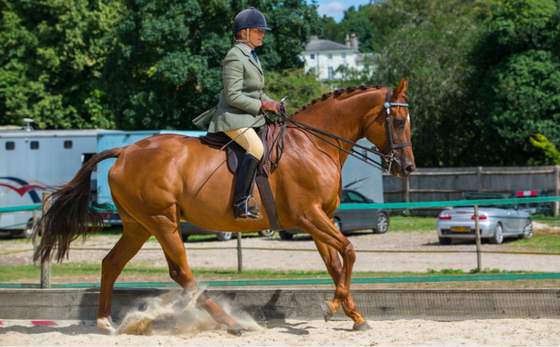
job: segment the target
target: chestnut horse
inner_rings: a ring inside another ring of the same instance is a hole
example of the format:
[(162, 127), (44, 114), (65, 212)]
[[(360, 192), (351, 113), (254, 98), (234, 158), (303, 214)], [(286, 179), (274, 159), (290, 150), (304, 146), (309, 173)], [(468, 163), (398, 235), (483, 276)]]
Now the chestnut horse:
[[(180, 218), (200, 227), (218, 231), (252, 232), (271, 228), (266, 211), (262, 210), (260, 218), (235, 221), (232, 209), (234, 178), (226, 164), (226, 154), (201, 143), (201, 139), (172, 134), (152, 136), (126, 147), (108, 150), (96, 155), (84, 165), (73, 180), (52, 194), (53, 204), (41, 220), (35, 233), (42, 233), (41, 243), (33, 258), (44, 261), (52, 257), (54, 248), (59, 262), (67, 255), (71, 241), (99, 230), (102, 224), (101, 215), (90, 207), (90, 175), (96, 164), (108, 158), (118, 158), (109, 173), (109, 183), (114, 203), (122, 219), (124, 229), (122, 237), (103, 260), (97, 324), (112, 333), (117, 329), (111, 318), (112, 293), (115, 281), (125, 266), (151, 236), (155, 236), (161, 245), (168, 264), (171, 278), (196, 300), (216, 321), (227, 326), (230, 333), (239, 334), (247, 330), (209, 298), (207, 294), (198, 288), (188, 264), (180, 230)], [(283, 228), (298, 227), (311, 235), (336, 287), (332, 302), (326, 301), (321, 305), (325, 320), (330, 319), (341, 306), (347, 316), (354, 320), (354, 330), (369, 330), (369, 325), (359, 313), (350, 295), (351, 273), (356, 256), (352, 244), (333, 224), (333, 215), (341, 201), (341, 169), (349, 154), (297, 128), (289, 127), (285, 133), (285, 151), (280, 164), (269, 177), (276, 204), (278, 217)], [(403, 79), (395, 89), (379, 86), (352, 87), (325, 94), (293, 115), (292, 119), (353, 142), (365, 137), (380, 149), (390, 146), (386, 126), (391, 129), (395, 156), (390, 172), (395, 176), (406, 177), (415, 169), (413, 153), (410, 144), (410, 124), (407, 107), (391, 106), (390, 118), (380, 117), (386, 97), (392, 102), (405, 103), (408, 79)], [(351, 150), (351, 144), (338, 140), (331, 140), (346, 150)], [(255, 200), (262, 206), (259, 192), (255, 189)]]

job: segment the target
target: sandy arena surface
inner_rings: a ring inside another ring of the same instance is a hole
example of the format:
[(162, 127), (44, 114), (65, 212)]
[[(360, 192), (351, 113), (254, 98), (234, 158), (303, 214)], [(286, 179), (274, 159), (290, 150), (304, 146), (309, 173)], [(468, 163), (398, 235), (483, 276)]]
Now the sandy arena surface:
[(350, 321), (337, 321), (333, 322), (289, 320), (262, 322), (258, 329), (238, 337), (230, 335), (222, 329), (192, 329), (188, 327), (156, 328), (150, 336), (121, 335), (109, 336), (90, 322), (57, 327), (36, 326), (32, 327), (17, 325), (0, 328), (0, 346), (129, 346), (133, 345), (144, 346), (364, 346), (551, 346), (558, 346), (560, 342), (560, 325), (558, 320), (541, 319), (537, 320), (511, 319), (507, 320), (478, 320), (455, 322), (439, 322), (419, 320), (371, 321), (372, 330), (364, 332), (354, 332)]
[[(294, 320), (245, 322), (255, 330), (238, 337), (230, 335), (221, 327), (216, 326), (205, 312), (197, 312), (196, 324), (187, 324), (188, 319), (181, 319), (175, 314), (173, 319), (155, 320), (153, 331), (131, 331), (149, 334), (140, 336), (127, 334), (111, 335), (100, 329), (92, 322), (58, 322), (58, 327), (34, 326), (22, 321), (3, 321), (0, 327), (0, 345), (28, 346), (32, 345), (105, 346), (126, 345), (251, 346), (255, 345), (278, 346), (380, 346), (422, 345), (433, 346), (461, 345), (472, 346), (560, 346), (560, 320), (538, 319), (477, 320), (454, 322), (442, 322), (419, 320), (369, 321), (372, 331), (354, 332), (350, 321), (312, 321)], [(416, 233), (390, 232), (382, 235), (358, 233), (348, 236), (358, 253), (354, 271), (425, 271), (429, 269), (459, 269), (467, 271), (476, 267), (476, 253), (369, 253), (360, 251), (373, 250), (443, 251), (475, 251), (475, 242), (455, 243), (449, 246), (440, 246), (435, 233)], [(324, 270), (324, 266), (310, 237), (301, 234), (290, 241), (251, 237), (243, 238), (243, 269), (275, 269)], [(185, 242), (189, 264), (194, 268), (237, 268), (236, 240), (224, 242), (209, 240), (202, 242)], [(560, 256), (534, 255), (483, 254), (483, 267), (491, 269), (560, 272)], [(119, 236), (99, 236), (90, 238), (85, 244), (74, 243), (69, 262), (100, 262), (117, 240)], [(30, 249), (31, 244), (20, 242), (0, 242), (0, 266), (31, 264), (31, 251), (13, 253), (9, 252)], [(148, 242), (131, 263), (167, 267), (158, 242)], [(516, 251), (516, 242), (507, 241), (501, 245), (482, 244), (482, 249), (488, 251)], [(99, 282), (95, 279), (82, 278), (77, 282)], [(171, 314), (164, 309), (163, 316)], [(248, 248), (265, 248), (269, 250), (253, 249)]]

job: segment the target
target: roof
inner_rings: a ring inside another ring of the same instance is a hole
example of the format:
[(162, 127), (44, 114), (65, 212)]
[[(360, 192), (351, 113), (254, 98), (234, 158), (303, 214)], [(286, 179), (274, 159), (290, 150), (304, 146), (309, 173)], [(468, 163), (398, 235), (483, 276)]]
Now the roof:
[(358, 50), (336, 42), (330, 40), (320, 39), (311, 39), (305, 46), (305, 51), (326, 51), (347, 50), (358, 51)]
[(101, 131), (107, 131), (102, 129), (77, 129), (69, 130), (63, 129), (55, 130), (31, 130), (30, 131), (24, 130), (0, 130), (0, 138), (27, 138), (50, 137), (95, 137)]

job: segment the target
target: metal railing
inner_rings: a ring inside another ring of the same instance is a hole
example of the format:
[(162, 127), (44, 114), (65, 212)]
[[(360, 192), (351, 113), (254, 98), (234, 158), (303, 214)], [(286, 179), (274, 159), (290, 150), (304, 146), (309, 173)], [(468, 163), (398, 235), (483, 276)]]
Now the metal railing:
[[(478, 206), (490, 205), (513, 204), (539, 202), (547, 202), (560, 201), (560, 197), (554, 197), (519, 198), (509, 199), (490, 199), (447, 201), (402, 203), (364, 204), (341, 204), (338, 210), (369, 209), (407, 209), (429, 207), (441, 207), (443, 208), (457, 206), (474, 206), (475, 225), (476, 235), (476, 251), (410, 251), (388, 250), (356, 250), (356, 252), (413, 253), (477, 253), (477, 269), (480, 274), (482, 271), (481, 253), (535, 254), (560, 255), (559, 253), (508, 252), (492, 251), (481, 251), (480, 246), (480, 230), (478, 222)], [(240, 237), (241, 233), (238, 233), (237, 243), (237, 247), (185, 248), (188, 250), (214, 250), (237, 249), (238, 257), (238, 273), (242, 273), (242, 246)], [(41, 288), (50, 288), (50, 262), (46, 262), (42, 264), (41, 279)], [(26, 206), (4, 208), (0, 209), (0, 212), (14, 212), (28, 210), (37, 210), (43, 206), (39, 204)], [(278, 248), (273, 249), (252, 247), (248, 247), (244, 250), (296, 251), (310, 251), (317, 252), (313, 249), (300, 249)], [(70, 248), (74, 250), (111, 250), (107, 248)], [(23, 250), (0, 253), (0, 256), (13, 253), (31, 251), (29, 250)], [(3, 285), (8, 285), (9, 288), (21, 288), (14, 283), (15, 287), (10, 287), (9, 284), (0, 284), (0, 288), (7, 288)], [(560, 278), (560, 274), (552, 274), (553, 277), (544, 277), (549, 278)], [(291, 284), (304, 283), (300, 280), (293, 280)], [(380, 283), (370, 278), (370, 282), (362, 282), (365, 283)], [(34, 241), (34, 250), (37, 249), (36, 238)], [(142, 250), (161, 250), (159, 249), (143, 248)], [(52, 287), (62, 288), (60, 284)], [(47, 207), (46, 205), (42, 212), (45, 212)], [(212, 284), (205, 283), (206, 285), (213, 286)], [(265, 284), (254, 284), (257, 285), (267, 285)], [(242, 281), (247, 283), (252, 281)], [(46, 199), (46, 195), (42, 198)]]

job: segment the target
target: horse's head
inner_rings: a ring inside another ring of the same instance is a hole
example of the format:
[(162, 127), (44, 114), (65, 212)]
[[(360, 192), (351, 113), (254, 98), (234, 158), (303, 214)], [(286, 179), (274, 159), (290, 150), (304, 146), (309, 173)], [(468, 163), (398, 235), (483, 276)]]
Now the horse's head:
[(415, 162), (411, 144), (410, 118), (407, 106), (389, 105), (390, 112), (387, 116), (387, 97), (390, 103), (405, 104), (407, 96), (404, 94), (408, 87), (408, 79), (403, 78), (397, 87), (389, 91), (388, 94), (383, 94), (383, 98), (379, 97), (379, 103), (376, 99), (376, 105), (365, 119), (365, 137), (386, 155), (386, 161), (390, 168), (390, 174), (399, 177), (406, 177), (412, 173), (415, 169)]

